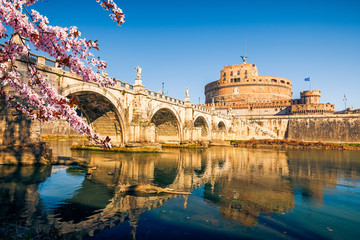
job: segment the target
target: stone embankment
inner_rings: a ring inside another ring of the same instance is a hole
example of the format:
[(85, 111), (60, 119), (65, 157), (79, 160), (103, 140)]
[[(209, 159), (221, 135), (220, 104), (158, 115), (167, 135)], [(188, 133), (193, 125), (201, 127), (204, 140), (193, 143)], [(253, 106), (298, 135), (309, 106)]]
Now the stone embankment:
[(129, 144), (124, 147), (121, 147), (115, 146), (110, 149), (105, 149), (98, 145), (78, 144), (73, 144), (71, 147), (72, 150), (91, 150), (95, 151), (112, 152), (124, 152), (151, 153), (157, 153), (162, 152), (161, 145), (161, 144), (152, 143), (148, 144), (139, 144), (135, 143), (133, 144)]
[(164, 143), (162, 144), (162, 148), (194, 148), (199, 149), (199, 148), (203, 149), (204, 148), (208, 148), (209, 146), (208, 142), (204, 142), (200, 141), (202, 142), (193, 142), (180, 144), (170, 143)]
[(312, 116), (305, 116), (294, 118), (289, 116), (289, 120), (287, 128), (288, 129), (286, 138), (307, 141), (337, 142), (338, 143), (360, 143), (360, 114), (343, 114), (341, 115), (336, 115)]
[(342, 143), (337, 143), (315, 142), (307, 142), (295, 140), (281, 140), (277, 139), (277, 140), (264, 139), (258, 140), (252, 139), (245, 141), (234, 141), (230, 142), (236, 147), (255, 148), (264, 148), (287, 149), (313, 149), (336, 150), (355, 150), (360, 151), (360, 144)]

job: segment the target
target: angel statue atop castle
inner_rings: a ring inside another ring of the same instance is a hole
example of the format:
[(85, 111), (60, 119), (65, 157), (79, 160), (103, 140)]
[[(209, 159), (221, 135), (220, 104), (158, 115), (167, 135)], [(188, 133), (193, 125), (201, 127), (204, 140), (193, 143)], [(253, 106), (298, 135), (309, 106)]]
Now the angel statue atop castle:
[(246, 61), (247, 57), (245, 56), (241, 56), (242, 59), (244, 64), (246, 63)]

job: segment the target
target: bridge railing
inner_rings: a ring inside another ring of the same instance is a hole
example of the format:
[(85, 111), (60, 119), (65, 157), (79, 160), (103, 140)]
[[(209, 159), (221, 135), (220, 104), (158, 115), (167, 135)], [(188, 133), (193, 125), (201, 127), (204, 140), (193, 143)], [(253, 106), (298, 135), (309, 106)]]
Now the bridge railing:
[[(49, 58), (39, 55), (31, 53), (30, 54), (30, 62), (35, 65), (40, 64), (45, 65), (49, 67), (55, 68), (59, 68), (58, 64), (53, 60)], [(130, 83), (123, 82), (119, 80), (116, 80), (116, 88), (124, 88), (126, 89), (133, 90), (133, 85), (129, 84)], [(70, 68), (66, 66), (62, 66), (62, 70), (63, 70), (67, 72), (71, 72)], [(21, 56), (19, 60), (28, 62), (28, 60), (25, 56)]]
[(212, 111), (210, 109), (206, 108), (203, 107), (195, 104), (192, 104), (192, 107), (201, 111), (210, 113)]
[(184, 105), (184, 101), (168, 96), (167, 96), (164, 94), (156, 92), (149, 90), (147, 90), (149, 96), (153, 97), (153, 98), (165, 100), (165, 101), (170, 102), (177, 104)]
[(130, 83), (123, 82), (119, 80), (116, 80), (116, 84), (115, 88), (123, 88), (133, 90), (133, 85), (129, 84)]
[[(53, 60), (49, 58), (39, 55), (32, 53), (30, 53), (30, 63), (35, 65), (40, 64), (48, 66), (54, 68), (59, 68), (59, 65)], [(21, 56), (20, 56), (18, 60), (27, 62), (29, 61), (27, 57), (23, 55)], [(62, 66), (61, 69), (67, 72), (71, 72), (70, 68), (66, 66)]]

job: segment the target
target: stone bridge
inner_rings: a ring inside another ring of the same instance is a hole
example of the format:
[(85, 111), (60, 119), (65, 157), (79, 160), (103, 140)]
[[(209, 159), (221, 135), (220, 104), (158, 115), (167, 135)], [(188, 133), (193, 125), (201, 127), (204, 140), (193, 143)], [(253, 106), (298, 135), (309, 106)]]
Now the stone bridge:
[[(203, 108), (191, 103), (190, 99), (186, 95), (185, 100), (181, 100), (156, 92), (146, 89), (139, 78), (135, 80), (135, 85), (120, 81), (116, 81), (115, 87), (100, 88), (95, 84), (82, 81), (82, 78), (66, 69), (57, 68), (54, 61), (45, 57), (32, 54), (31, 59), (32, 64), (35, 64), (39, 71), (46, 76), (62, 95), (68, 97), (75, 97), (79, 100), (78, 112), (92, 127), (94, 130), (102, 136), (109, 136), (115, 144), (123, 144), (133, 142), (168, 142), (178, 143), (198, 141), (205, 141), (224, 140), (233, 121), (232, 115), (222, 115), (212, 110)], [(55, 123), (47, 124), (41, 126), (41, 134), (48, 135), (76, 134), (73, 130), (69, 129), (64, 121), (59, 121)], [(19, 63), (20, 70), (25, 68), (27, 63), (20, 58)]]

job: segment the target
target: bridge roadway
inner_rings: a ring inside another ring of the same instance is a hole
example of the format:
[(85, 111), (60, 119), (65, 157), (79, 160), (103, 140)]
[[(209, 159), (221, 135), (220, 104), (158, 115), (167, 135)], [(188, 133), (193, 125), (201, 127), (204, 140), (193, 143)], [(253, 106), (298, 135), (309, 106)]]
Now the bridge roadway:
[[(211, 109), (207, 109), (191, 103), (189, 97), (185, 95), (185, 100), (181, 100), (146, 89), (142, 83), (142, 79), (136, 79), (134, 85), (117, 80), (115, 87), (100, 88), (95, 84), (82, 81), (80, 76), (65, 69), (57, 68), (54, 61), (42, 56), (31, 54), (31, 62), (44, 74), (63, 96), (76, 97), (79, 101), (79, 113), (101, 136), (109, 136), (114, 144), (124, 144), (134, 142), (160, 142), (181, 143), (185, 142), (242, 139), (246, 136), (257, 136), (271, 138), (277, 137), (274, 132), (265, 130), (260, 126), (255, 126), (253, 121), (249, 122), (231, 115), (223, 115)], [(54, 123), (42, 125), (41, 134), (48, 135), (77, 134), (69, 128), (65, 120)], [(18, 65), (20, 71), (25, 72), (26, 62), (20, 58)]]

